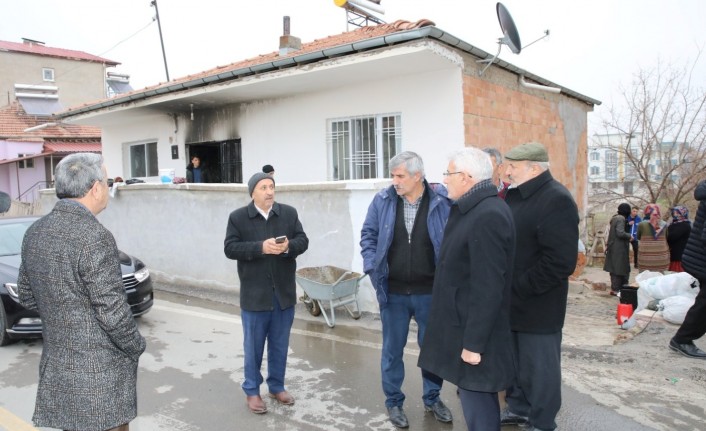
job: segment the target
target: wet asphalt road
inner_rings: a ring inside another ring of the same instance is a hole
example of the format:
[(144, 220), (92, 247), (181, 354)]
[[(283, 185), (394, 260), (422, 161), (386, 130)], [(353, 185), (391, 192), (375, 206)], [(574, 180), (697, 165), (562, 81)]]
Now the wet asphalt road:
[[(153, 310), (139, 320), (140, 331), (148, 340), (148, 351), (141, 357), (138, 384), (139, 417), (131, 424), (131, 431), (150, 430), (244, 430), (267, 429), (290, 430), (393, 430), (393, 426), (388, 422), (379, 381), (380, 332), (364, 326), (345, 326), (341, 320), (335, 328), (328, 328), (321, 319), (297, 319), (292, 332), (287, 377), (288, 390), (297, 398), (295, 406), (280, 406), (266, 399), (270, 411), (264, 415), (255, 415), (248, 412), (240, 385), (243, 365), (241, 327), (237, 307), (159, 292)], [(0, 430), (25, 431), (31, 420), (36, 388), (37, 370), (42, 344), (40, 340), (19, 342), (0, 349)], [(590, 397), (564, 387), (564, 405), (558, 419), (559, 429), (577, 431), (590, 430), (615, 431), (650, 430), (646, 426), (619, 415), (613, 409), (599, 405)], [(407, 371), (404, 389), (407, 395), (405, 406), (412, 430), (465, 430), (460, 405), (453, 386), (445, 385), (441, 397), (455, 415), (454, 424), (440, 424), (422, 410), (420, 373), (416, 366), (417, 344), (411, 339), (405, 359)], [(503, 431), (518, 429), (506, 426)], [(262, 395), (268, 391), (263, 384)]]

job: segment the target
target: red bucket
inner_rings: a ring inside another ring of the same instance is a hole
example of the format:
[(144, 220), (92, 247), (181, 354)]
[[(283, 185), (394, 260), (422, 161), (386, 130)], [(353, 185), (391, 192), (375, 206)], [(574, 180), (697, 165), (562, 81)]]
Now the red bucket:
[(632, 315), (634, 310), (632, 304), (627, 304), (619, 303), (617, 307), (616, 320), (617, 318), (617, 325), (621, 325), (627, 321)]

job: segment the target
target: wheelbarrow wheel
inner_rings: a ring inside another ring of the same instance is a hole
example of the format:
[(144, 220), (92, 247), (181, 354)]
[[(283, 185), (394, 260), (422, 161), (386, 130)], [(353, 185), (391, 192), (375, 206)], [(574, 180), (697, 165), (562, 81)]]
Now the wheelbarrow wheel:
[(321, 309), (317, 301), (315, 300), (309, 300), (311, 301), (307, 304), (307, 308), (312, 316), (320, 316), (321, 314)]
[(316, 317), (321, 315), (321, 309), (317, 301), (311, 298), (305, 293), (300, 299), (305, 305), (307, 309), (311, 315)]

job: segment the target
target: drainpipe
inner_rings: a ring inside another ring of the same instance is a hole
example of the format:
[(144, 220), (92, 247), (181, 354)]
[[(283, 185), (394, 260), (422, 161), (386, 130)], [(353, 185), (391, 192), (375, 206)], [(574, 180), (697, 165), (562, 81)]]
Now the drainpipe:
[(526, 82), (523, 75), (519, 75), (518, 81), (521, 86), (527, 88), (550, 92), (551, 93), (559, 94), (562, 90), (559, 88), (553, 87), (530, 83)]
[(51, 127), (56, 126), (59, 124), (56, 122), (47, 122), (49, 123), (45, 123), (35, 126), (24, 129), (23, 132), (28, 133), (26, 132), (31, 132), (42, 129), (47, 127)]

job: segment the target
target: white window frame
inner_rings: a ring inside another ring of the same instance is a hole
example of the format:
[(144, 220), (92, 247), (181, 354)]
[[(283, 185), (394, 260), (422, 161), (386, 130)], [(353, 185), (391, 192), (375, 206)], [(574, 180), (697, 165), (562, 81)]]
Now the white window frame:
[(590, 154), (590, 160), (593, 161), (599, 161), (600, 159), (600, 153), (597, 151), (592, 151)]
[(600, 175), (600, 167), (596, 166), (591, 166), (590, 169), (590, 175), (592, 175), (596, 176)]
[[(27, 169), (34, 168), (34, 158), (29, 158), (31, 159), (27, 159), (18, 161), (18, 168), (21, 169)], [(30, 156), (31, 156), (35, 153), (28, 153), (24, 154), (18, 154), (18, 158)]]
[(327, 146), (329, 153), (330, 179), (334, 181), (357, 179), (386, 178), (389, 174), (388, 164), (390, 159), (401, 152), (402, 140), (401, 113), (389, 113), (329, 119), (327, 121)]
[(42, 75), (43, 81), (48, 82), (54, 82), (55, 80), (55, 72), (53, 68), (42, 68)]
[[(130, 173), (130, 178), (138, 178), (155, 177), (159, 175), (158, 152), (158, 143), (155, 141), (150, 141), (146, 142), (136, 143), (127, 146), (127, 156)], [(136, 168), (133, 162), (133, 158), (134, 154), (132, 151), (138, 147), (144, 147), (144, 158), (142, 161), (144, 164), (144, 175), (141, 175), (143, 172)], [(154, 146), (154, 155), (155, 160), (153, 161), (150, 156), (149, 146)]]

